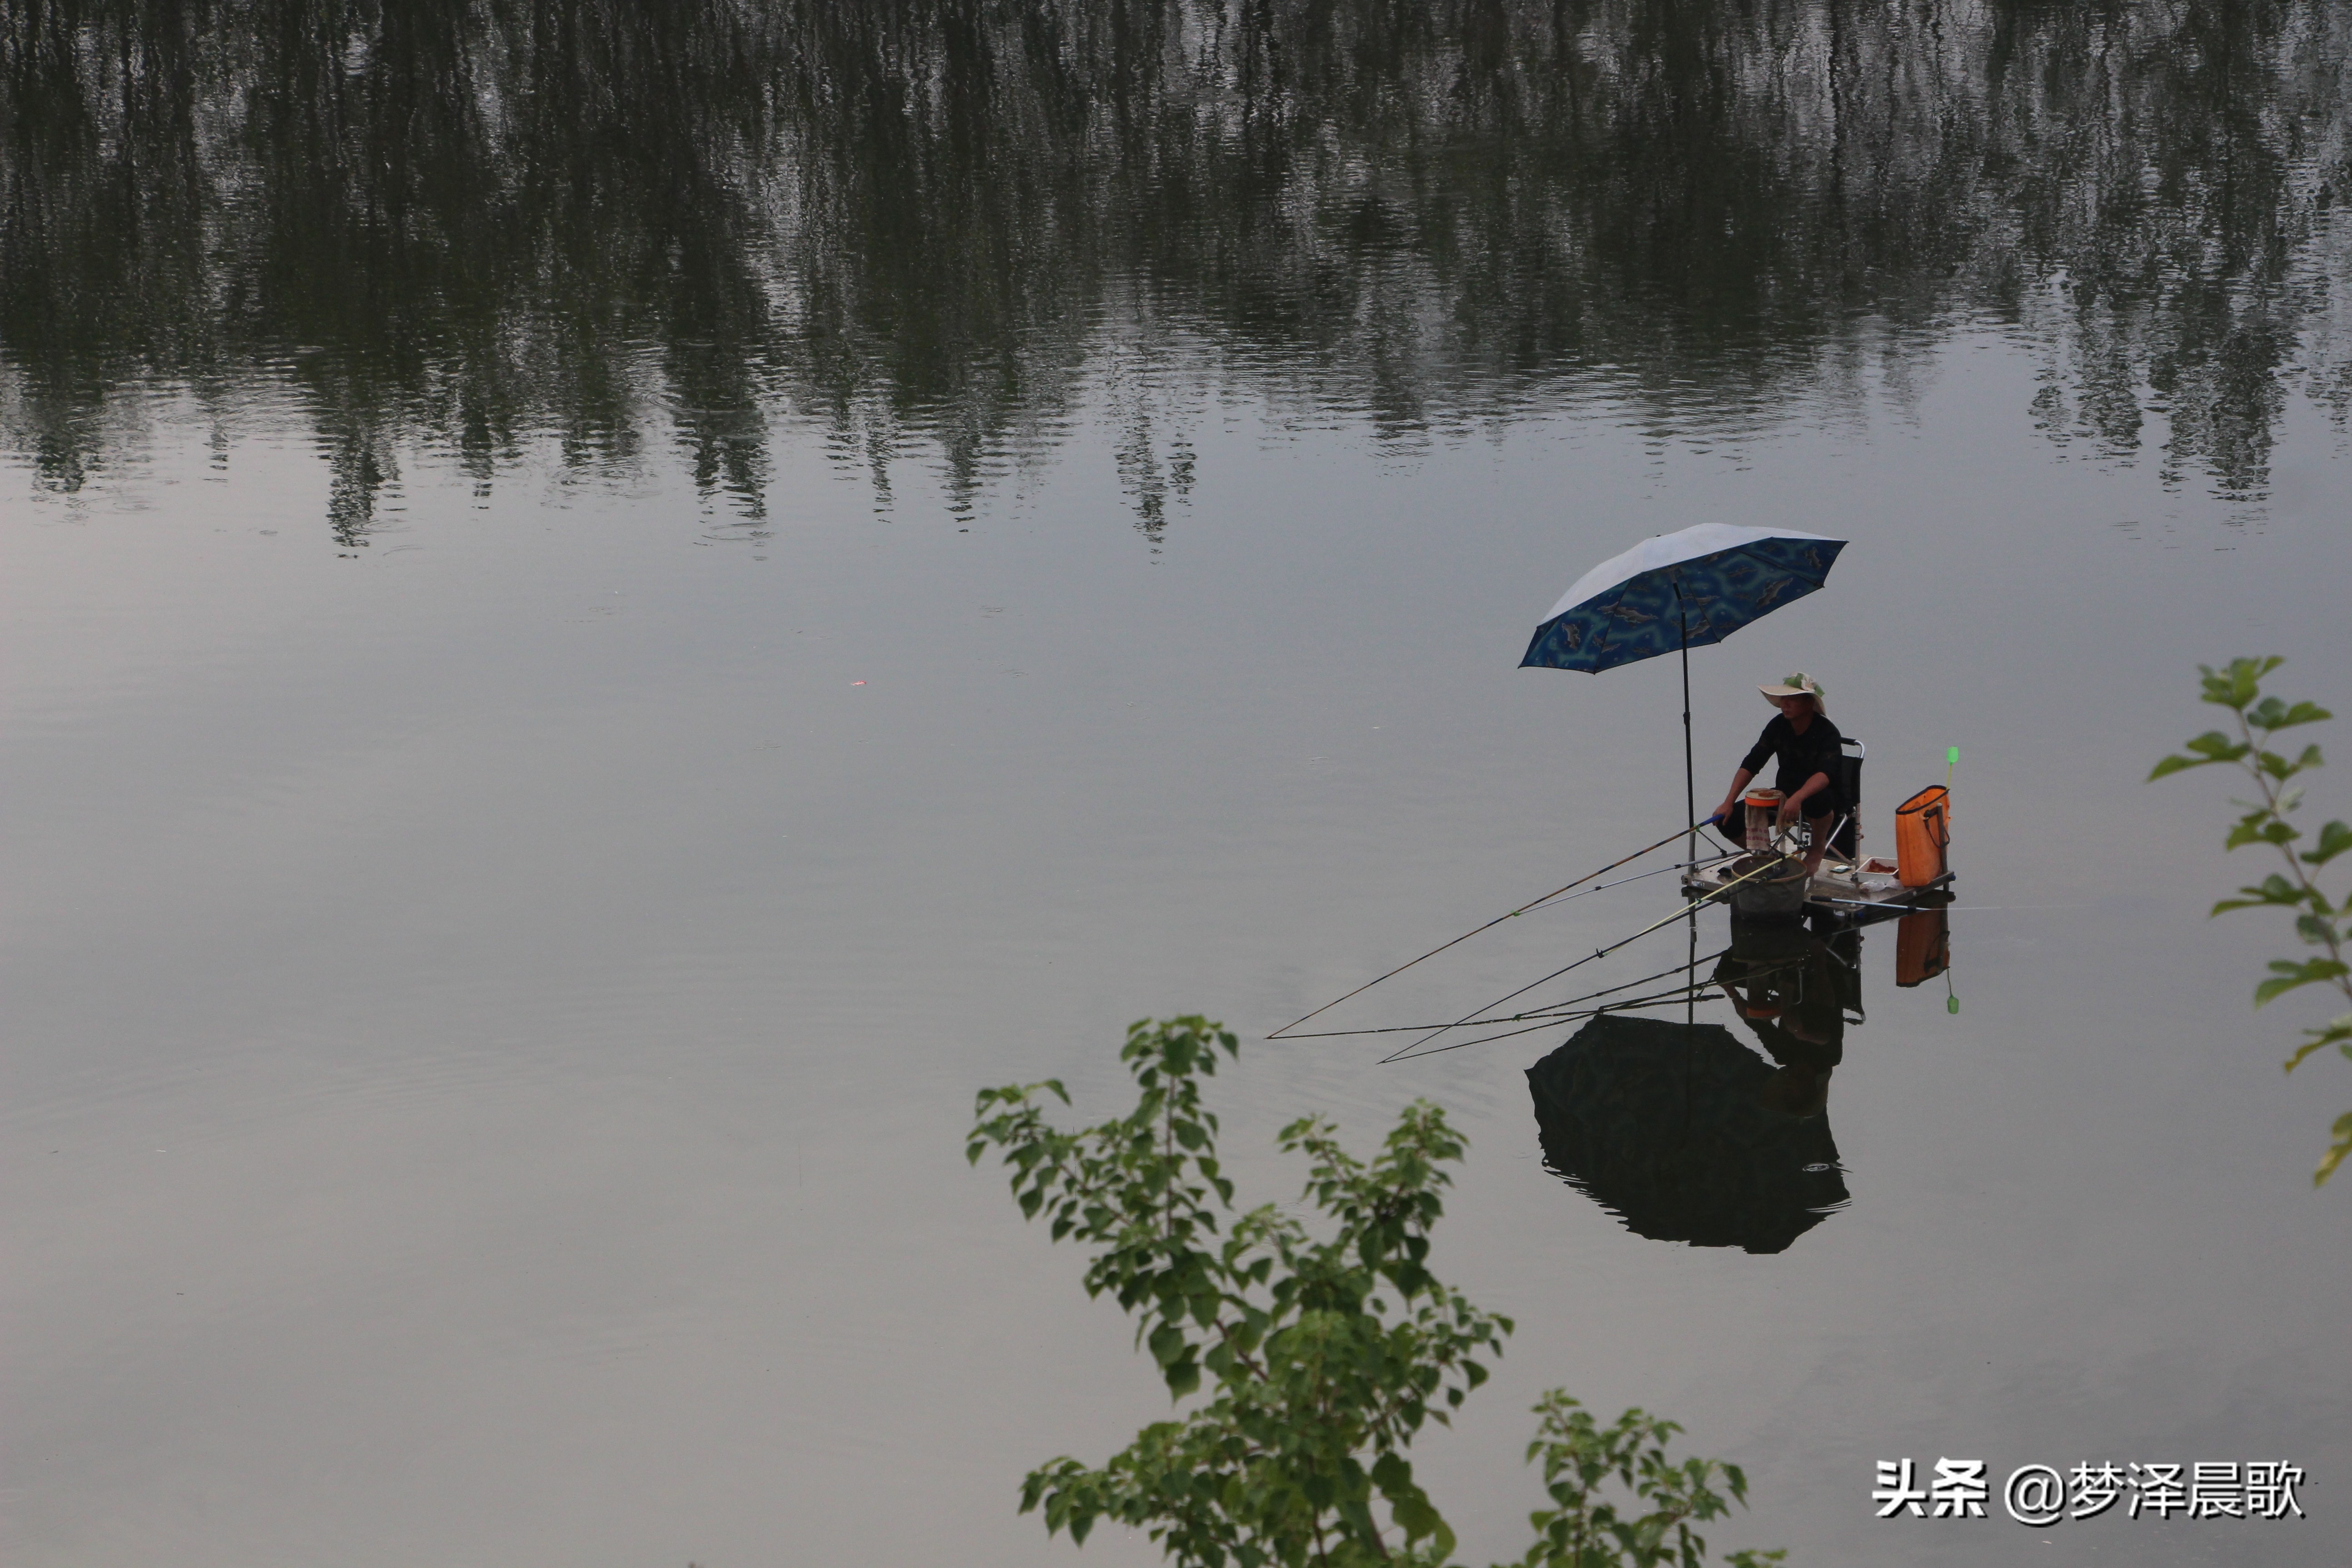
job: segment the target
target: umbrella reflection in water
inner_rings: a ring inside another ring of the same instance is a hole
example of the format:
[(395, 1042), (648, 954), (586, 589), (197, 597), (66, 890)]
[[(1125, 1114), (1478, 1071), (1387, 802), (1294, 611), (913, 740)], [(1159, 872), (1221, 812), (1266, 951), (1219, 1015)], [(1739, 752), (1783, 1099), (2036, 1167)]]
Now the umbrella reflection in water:
[(1648, 1238), (1776, 1254), (1850, 1199), (1825, 1111), (1828, 1080), (1841, 1058), (1849, 1009), (1859, 1022), (1858, 931), (1826, 939), (1800, 926), (1734, 924), (1733, 942), (1712, 975), (1771, 1061), (1759, 1056), (1727, 1027), (1613, 1014), (1600, 1016), (1528, 1071), (1547, 1166)]

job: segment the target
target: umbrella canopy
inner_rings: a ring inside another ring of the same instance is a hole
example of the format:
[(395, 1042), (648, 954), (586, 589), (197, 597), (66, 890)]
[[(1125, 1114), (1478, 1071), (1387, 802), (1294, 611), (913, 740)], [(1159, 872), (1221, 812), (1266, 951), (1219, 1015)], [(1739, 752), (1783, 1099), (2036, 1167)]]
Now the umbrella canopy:
[(1846, 542), (1809, 533), (1709, 523), (1651, 539), (1591, 570), (1572, 586), (1538, 626), (1521, 666), (1596, 671), (1720, 640), (1772, 610), (1819, 589)]
[(1546, 1164), (1643, 1237), (1709, 1247), (1738, 1247), (1750, 1253), (1778, 1253), (1849, 1199), (1825, 1115), (1791, 1115), (1769, 1086), (1780, 1075), (1720, 1026), (1682, 1024), (1623, 1015), (1598, 1016), (1528, 1072)]

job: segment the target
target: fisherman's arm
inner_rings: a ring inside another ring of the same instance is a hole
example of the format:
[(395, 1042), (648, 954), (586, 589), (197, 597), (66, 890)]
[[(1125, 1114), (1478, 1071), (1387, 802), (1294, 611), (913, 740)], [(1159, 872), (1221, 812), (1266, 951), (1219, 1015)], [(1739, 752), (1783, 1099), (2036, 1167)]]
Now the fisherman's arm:
[(1720, 805), (1716, 809), (1715, 817), (1719, 818), (1726, 817), (1739, 799), (1742, 792), (1755, 775), (1748, 768), (1744, 765), (1736, 771), (1729, 788)]
[(1785, 721), (1777, 719), (1767, 725), (1758, 742), (1744, 758), (1734, 775), (1729, 788), (1716, 814), (1717, 817), (1726, 816), (1739, 799), (1743, 791), (1767, 760), (1776, 753), (1779, 737), (1774, 731)]

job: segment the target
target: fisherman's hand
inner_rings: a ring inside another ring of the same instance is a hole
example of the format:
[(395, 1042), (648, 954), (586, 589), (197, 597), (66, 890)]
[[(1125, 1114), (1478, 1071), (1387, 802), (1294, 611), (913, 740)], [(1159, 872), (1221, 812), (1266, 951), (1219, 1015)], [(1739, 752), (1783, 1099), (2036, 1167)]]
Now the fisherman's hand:
[(1794, 798), (1787, 798), (1780, 803), (1777, 814), (1777, 826), (1785, 829), (1798, 819), (1801, 804)]

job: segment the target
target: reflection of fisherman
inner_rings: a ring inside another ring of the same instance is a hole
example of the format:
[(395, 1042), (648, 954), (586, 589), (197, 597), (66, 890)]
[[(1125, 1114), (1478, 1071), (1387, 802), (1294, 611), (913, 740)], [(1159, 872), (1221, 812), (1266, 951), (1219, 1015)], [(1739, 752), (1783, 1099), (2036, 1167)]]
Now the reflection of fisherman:
[(1811, 842), (1805, 859), (1808, 874), (1817, 872), (1827, 847), (1833, 816), (1852, 810), (1838, 786), (1843, 769), (1841, 731), (1826, 718), (1823, 688), (1801, 671), (1790, 675), (1781, 685), (1759, 687), (1759, 690), (1780, 709), (1780, 715), (1769, 723), (1735, 773), (1718, 814), (1733, 843), (1741, 843), (1745, 831), (1744, 790), (1768, 759), (1777, 753), (1780, 763), (1775, 785), (1783, 795), (1775, 827), (1783, 829), (1802, 815), (1809, 826)]
[(1780, 1068), (1759, 1092), (1767, 1107), (1801, 1118), (1819, 1115), (1824, 1107), (1830, 1073), (1842, 1061), (1844, 1016), (1832, 951), (1822, 939), (1796, 927), (1736, 929), (1733, 946), (1717, 964), (1714, 977), (1741, 1018)]

